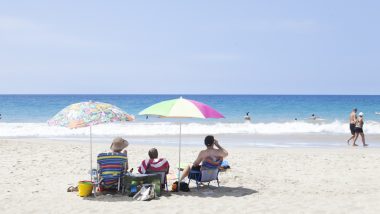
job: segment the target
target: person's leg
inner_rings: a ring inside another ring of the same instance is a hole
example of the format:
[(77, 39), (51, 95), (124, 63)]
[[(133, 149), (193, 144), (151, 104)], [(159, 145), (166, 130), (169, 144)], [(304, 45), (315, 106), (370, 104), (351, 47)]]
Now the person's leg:
[(180, 179), (180, 181), (181, 181), (186, 178), (189, 174), (190, 170), (192, 166), (193, 165), (188, 165), (183, 171), (182, 175)]
[(364, 133), (360, 133), (362, 140), (363, 146), (366, 146), (369, 145), (365, 143), (365, 137)]
[(347, 141), (348, 146), (350, 143), (349, 143), (353, 138), (354, 140), (355, 135), (354, 133)]
[(359, 133), (355, 133), (355, 135), (354, 142), (352, 146), (357, 146), (356, 142), (359, 135)]

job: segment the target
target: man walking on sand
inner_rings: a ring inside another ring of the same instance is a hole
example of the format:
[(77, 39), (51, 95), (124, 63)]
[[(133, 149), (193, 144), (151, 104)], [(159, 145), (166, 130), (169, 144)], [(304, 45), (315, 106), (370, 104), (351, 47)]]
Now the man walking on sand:
[(350, 140), (354, 139), (355, 137), (355, 127), (357, 118), (356, 114), (357, 112), (357, 108), (354, 108), (350, 114), (349, 119), (350, 127), (351, 135), (352, 135), (347, 141), (348, 146), (350, 144)]

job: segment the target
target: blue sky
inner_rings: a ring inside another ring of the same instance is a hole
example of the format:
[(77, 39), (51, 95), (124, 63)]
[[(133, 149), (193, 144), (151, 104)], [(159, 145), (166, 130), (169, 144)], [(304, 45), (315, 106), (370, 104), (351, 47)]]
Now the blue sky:
[(34, 1), (0, 1), (0, 72), (1, 76), (0, 93), (106, 93), (139, 94), (143, 93), (210, 94), (380, 94), (380, 41), (379, 14), (380, 1), (284, 1), (195, 1), (61, 1)]

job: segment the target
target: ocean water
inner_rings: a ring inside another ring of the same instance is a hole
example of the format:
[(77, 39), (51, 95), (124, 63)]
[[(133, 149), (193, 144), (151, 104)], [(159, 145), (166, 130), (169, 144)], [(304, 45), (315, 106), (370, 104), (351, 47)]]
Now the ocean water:
[[(350, 111), (355, 107), (365, 114), (365, 132), (369, 134), (380, 134), (380, 116), (374, 113), (380, 111), (380, 96), (327, 96), (287, 95), (183, 95), (184, 98), (193, 99), (208, 104), (223, 114), (227, 118), (221, 119), (182, 119), (184, 134), (192, 135), (205, 134), (262, 134), (266, 135), (316, 133), (341, 134), (349, 133), (347, 121)], [(164, 100), (177, 98), (181, 95), (0, 95), (0, 137), (83, 137), (88, 136), (88, 129), (71, 130), (60, 127), (49, 127), (45, 122), (63, 108), (72, 103), (90, 100), (109, 103), (118, 106), (127, 112), (136, 116), (136, 121), (132, 122), (101, 125), (94, 127), (94, 136), (105, 137), (119, 135), (142, 136), (167, 135), (178, 135), (178, 119), (164, 119), (152, 117), (139, 116), (138, 112), (153, 104)], [(246, 123), (243, 119), (246, 112), (250, 112), (252, 122)], [(319, 116), (322, 120), (315, 121), (307, 119), (313, 114)]]

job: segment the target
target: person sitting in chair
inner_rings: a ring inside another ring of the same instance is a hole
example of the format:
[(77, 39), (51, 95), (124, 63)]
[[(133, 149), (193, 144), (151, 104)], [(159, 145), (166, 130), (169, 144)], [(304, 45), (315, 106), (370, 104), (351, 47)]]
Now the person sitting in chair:
[[(127, 157), (127, 153), (126, 146), (127, 148), (129, 144), (128, 141), (120, 137), (115, 137), (117, 138), (114, 138), (111, 144), (110, 148), (111, 152), (116, 153), (121, 153), (126, 155)], [(128, 160), (126, 163), (126, 168), (124, 169), (125, 173), (128, 169)]]
[[(190, 171), (191, 170), (200, 171), (201, 167), (201, 163), (206, 160), (211, 158), (220, 159), (224, 158), (228, 156), (228, 152), (222, 147), (220, 146), (219, 142), (215, 139), (213, 138), (215, 137), (210, 135), (205, 138), (204, 142), (206, 146), (206, 149), (199, 152), (198, 156), (191, 166), (190, 165), (184, 169), (183, 173), (181, 177), (181, 181), (189, 175)], [(216, 148), (213, 147), (215, 146)]]
[(120, 137), (116, 137), (112, 142), (110, 148), (111, 152), (106, 152), (98, 154), (97, 159), (98, 168), (97, 171), (97, 180), (98, 182), (97, 187), (97, 191), (102, 192), (100, 191), (107, 190), (120, 190), (121, 183), (121, 179), (124, 173), (127, 172), (128, 166), (128, 161), (127, 152), (125, 149), (128, 145), (127, 141)]
[(148, 153), (149, 159), (147, 159), (143, 160), (141, 164), (138, 168), (138, 172), (142, 174), (147, 174), (147, 171), (160, 172), (164, 172), (168, 173), (169, 169), (169, 162), (164, 158), (158, 158), (158, 152), (156, 148), (151, 148)]

